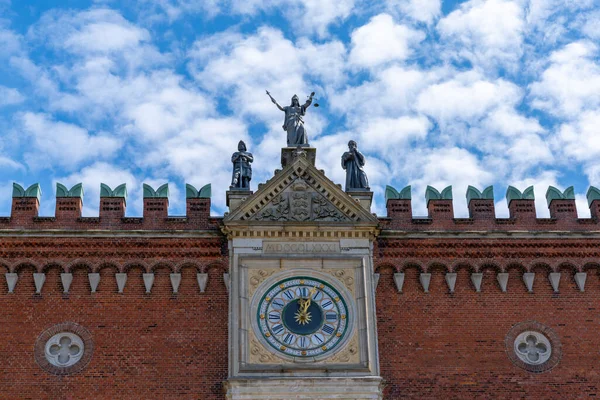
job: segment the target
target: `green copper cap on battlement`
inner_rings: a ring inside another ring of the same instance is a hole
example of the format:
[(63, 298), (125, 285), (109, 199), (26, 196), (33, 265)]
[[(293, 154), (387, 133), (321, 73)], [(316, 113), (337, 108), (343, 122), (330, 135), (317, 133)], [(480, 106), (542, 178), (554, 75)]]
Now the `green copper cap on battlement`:
[(149, 185), (144, 183), (143, 186), (143, 198), (168, 198), (169, 194), (168, 183), (166, 183), (162, 185), (156, 190), (155, 190)]
[(57, 182), (56, 185), (56, 197), (68, 197), (73, 198), (78, 197), (83, 200), (84, 192), (82, 183), (79, 183), (73, 186), (70, 190), (65, 186)]
[(480, 199), (493, 200), (494, 198), (493, 190), (493, 186), (489, 186), (482, 191), (484, 192), (481, 192), (476, 188), (470, 185), (469, 185), (466, 193), (467, 203), (468, 203), (473, 199)]
[(17, 183), (13, 183), (13, 189), (12, 198), (37, 198), (40, 202), (42, 193), (41, 189), (38, 183), (33, 184), (26, 189)]
[(204, 186), (198, 191), (194, 186), (190, 184), (186, 184), (186, 198), (211, 198), (212, 191), (211, 188), (211, 184), (209, 183)]
[(104, 197), (127, 198), (127, 193), (126, 184), (124, 183), (118, 186), (113, 190), (107, 185), (101, 182), (100, 197)]
[(550, 186), (549, 187), (546, 193), (546, 198), (548, 206), (549, 206), (552, 200), (562, 199), (563, 200), (575, 200), (574, 189), (573, 185), (569, 187), (563, 192), (556, 188), (557, 187)]
[(446, 187), (441, 193), (436, 189), (431, 186), (428, 185), (425, 193), (426, 203), (428, 204), (430, 200), (452, 200), (452, 187), (451, 185)]
[(512, 186), (508, 186), (506, 194), (506, 198), (508, 205), (513, 200), (535, 200), (534, 194), (534, 190), (533, 186), (528, 187), (522, 192)]
[(590, 186), (586, 195), (588, 203), (588, 206), (591, 207), (592, 202), (595, 200), (600, 200), (600, 190), (594, 186)]
[(385, 197), (386, 201), (390, 199), (400, 199), (411, 200), (411, 186), (409, 185), (404, 188), (399, 192), (394, 188), (392, 186), (386, 185)]

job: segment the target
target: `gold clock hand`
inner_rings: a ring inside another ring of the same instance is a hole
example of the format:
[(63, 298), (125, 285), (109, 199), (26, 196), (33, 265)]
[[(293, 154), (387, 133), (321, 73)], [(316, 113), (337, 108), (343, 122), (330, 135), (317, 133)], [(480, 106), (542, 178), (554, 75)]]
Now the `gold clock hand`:
[(311, 303), (311, 299), (317, 289), (316, 285), (313, 289), (309, 292), (308, 297), (304, 303), (304, 307), (303, 311), (306, 312)]

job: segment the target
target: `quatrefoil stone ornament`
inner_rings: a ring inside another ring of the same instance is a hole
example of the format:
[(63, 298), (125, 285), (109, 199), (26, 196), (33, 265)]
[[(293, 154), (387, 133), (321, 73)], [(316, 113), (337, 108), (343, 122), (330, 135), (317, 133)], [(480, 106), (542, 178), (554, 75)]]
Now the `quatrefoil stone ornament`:
[(49, 373), (56, 375), (71, 375), (80, 371), (85, 368), (92, 358), (94, 345), (91, 334), (85, 327), (73, 322), (62, 322), (50, 327), (40, 334), (35, 343), (34, 348), (34, 356), (37, 364), (44, 370)]
[(550, 370), (558, 364), (562, 356), (562, 346), (558, 335), (552, 328), (536, 321), (525, 321), (516, 324), (509, 330), (505, 339), (506, 353), (511, 362), (516, 366), (533, 373), (542, 373)]
[(549, 340), (541, 333), (533, 331), (525, 331), (518, 335), (514, 343), (514, 350), (517, 356), (525, 363), (531, 365), (539, 365), (544, 363), (550, 358), (552, 351), (552, 347)]
[(68, 367), (77, 363), (82, 357), (84, 353), (84, 344), (81, 338), (75, 334), (70, 332), (61, 332), (51, 337), (46, 344), (45, 349), (45, 356), (49, 363), (58, 367)]

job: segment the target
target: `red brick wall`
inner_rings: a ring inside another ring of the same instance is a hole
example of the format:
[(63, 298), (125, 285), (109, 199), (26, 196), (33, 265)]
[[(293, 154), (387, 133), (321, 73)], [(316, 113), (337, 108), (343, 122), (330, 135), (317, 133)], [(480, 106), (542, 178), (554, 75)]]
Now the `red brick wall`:
[[(19, 277), (14, 293), (9, 295), (4, 275), (9, 269), (0, 265), (0, 361), (0, 399), (79, 399), (83, 398), (108, 399), (134, 398), (139, 399), (162, 398), (223, 399), (221, 383), (227, 378), (228, 330), (228, 295), (223, 280), (228, 260), (222, 256), (222, 239), (90, 239), (15, 238), (2, 240), (0, 247), (0, 262), (11, 262)], [(95, 348), (92, 359), (85, 369), (73, 375), (60, 377), (43, 371), (34, 361), (33, 348), (39, 335), (54, 324), (69, 321), (82, 325), (90, 331)], [(73, 260), (78, 260), (72, 267), (73, 281), (68, 295), (63, 294), (60, 275)], [(36, 295), (32, 273), (37, 269), (46, 271), (46, 280), (41, 295)], [(92, 269), (99, 271), (102, 277), (96, 294), (91, 294), (87, 273)], [(152, 294), (146, 294), (142, 275), (147, 268), (156, 274)], [(128, 278), (123, 294), (118, 293), (114, 274), (120, 270), (127, 270)], [(169, 274), (174, 270), (181, 271), (182, 277), (178, 295), (173, 295)], [(207, 271), (209, 275), (206, 293), (200, 293), (196, 277), (198, 271)]]
[[(0, 239), (0, 333), (3, 339), (0, 345), (0, 398), (106, 398), (180, 398), (223, 399), (221, 384), (227, 377), (227, 341), (228, 305), (223, 276), (228, 264), (225, 238), (212, 231), (191, 232), (185, 237), (81, 237), (4, 237)], [(600, 393), (600, 315), (599, 240), (591, 238), (555, 239), (509, 238), (502, 239), (446, 238), (417, 239), (393, 238), (385, 230), (374, 249), (377, 272), (381, 274), (376, 294), (381, 372), (386, 382), (385, 399), (412, 398), (470, 398), (479, 397), (512, 398), (564, 398), (589, 397)], [(33, 347), (39, 335), (54, 324), (71, 321), (89, 329), (96, 349), (88, 367), (74, 375), (59, 377), (41, 370), (33, 358)], [(556, 368), (537, 375), (515, 366), (507, 357), (504, 340), (512, 325), (532, 319), (554, 329), (562, 344), (563, 355)], [(98, 271), (102, 275), (97, 294), (90, 294), (87, 272)], [(575, 271), (588, 271), (585, 293), (580, 293), (572, 279)], [(551, 271), (562, 272), (560, 293), (554, 294), (546, 275)], [(14, 294), (8, 294), (4, 273), (18, 271), (19, 279)], [(74, 278), (69, 294), (64, 296), (59, 272), (72, 271)], [(418, 275), (421, 269), (433, 273), (428, 295), (423, 293)], [(443, 276), (448, 271), (459, 272), (454, 295), (449, 293)], [(482, 293), (476, 293), (469, 278), (472, 271), (484, 272)], [(46, 271), (46, 282), (40, 295), (36, 295), (32, 273)], [(497, 270), (511, 273), (506, 294), (501, 292), (496, 281)], [(178, 295), (173, 295), (168, 273), (175, 271), (183, 273)], [(523, 271), (536, 272), (533, 294), (527, 292), (522, 280)], [(118, 293), (114, 273), (128, 272), (128, 280), (123, 294)], [(151, 295), (144, 293), (143, 272), (156, 273)], [(206, 293), (199, 293), (196, 272), (210, 273)], [(393, 281), (393, 272), (406, 272), (403, 293), (398, 293)]]
[[(473, 241), (421, 241), (429, 244), (426, 249), (419, 249), (419, 240), (399, 245), (404, 250), (392, 249), (394, 243), (383, 243), (377, 261), (380, 278), (376, 293), (377, 317), (381, 373), (386, 382), (385, 399), (414, 398), (422, 399), (465, 398), (550, 398), (556, 399), (589, 398), (600, 394), (600, 314), (600, 282), (598, 266), (587, 263), (595, 254), (592, 245), (581, 248), (572, 242), (570, 251), (553, 249), (548, 244), (539, 252), (534, 244), (520, 247), (523, 242), (515, 243), (514, 250), (520, 253), (521, 259), (505, 257), (510, 248), (496, 247), (489, 241), (480, 247), (487, 247), (489, 253), (480, 258), (474, 257), (470, 265), (455, 263), (463, 251), (475, 251)], [(562, 359), (551, 371), (536, 374), (526, 371), (514, 365), (506, 355), (505, 337), (513, 325), (532, 319), (553, 329), (562, 343)], [(573, 273), (584, 268), (588, 273), (585, 292), (580, 292), (573, 279)], [(450, 293), (443, 276), (452, 267), (458, 274), (454, 295)], [(508, 292), (502, 293), (496, 280), (497, 268), (509, 273)], [(420, 269), (428, 269), (432, 274), (429, 293), (425, 294), (419, 281)], [(469, 276), (475, 269), (484, 273), (481, 293), (476, 293)], [(547, 277), (552, 271), (561, 272), (560, 293), (554, 293)], [(532, 293), (528, 293), (522, 279), (522, 273), (527, 270), (536, 274)], [(393, 280), (393, 273), (401, 270), (405, 273), (403, 292), (399, 294)], [(553, 267), (534, 263), (537, 257)], [(496, 268), (484, 267), (486, 257), (488, 262), (496, 264)], [(559, 264), (566, 259), (573, 260), (573, 265)], [(429, 265), (435, 258), (446, 263)], [(412, 252), (410, 261), (401, 252)], [(447, 244), (458, 243), (458, 249)]]

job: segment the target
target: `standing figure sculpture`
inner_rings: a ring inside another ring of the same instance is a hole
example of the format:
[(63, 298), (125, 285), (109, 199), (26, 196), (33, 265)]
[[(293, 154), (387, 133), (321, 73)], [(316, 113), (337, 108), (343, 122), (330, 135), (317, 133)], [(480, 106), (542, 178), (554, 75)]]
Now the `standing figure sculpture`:
[(343, 169), (346, 170), (346, 191), (359, 190), (370, 190), (366, 173), (364, 172), (363, 167), (365, 164), (365, 157), (357, 150), (357, 144), (354, 140), (350, 140), (348, 143), (349, 150), (342, 155), (341, 162)]
[(293, 95), (291, 102), (291, 106), (281, 107), (268, 91), (265, 91), (271, 100), (281, 111), (285, 112), (285, 116), (283, 128), (287, 133), (287, 143), (288, 147), (295, 147), (299, 146), (304, 147), (309, 147), (307, 135), (304, 125), (303, 117), (306, 113), (306, 109), (311, 105), (313, 97), (315, 93), (313, 91), (304, 105), (300, 105), (298, 95)]
[(247, 151), (246, 145), (242, 140), (238, 144), (238, 152), (233, 153), (231, 160), (233, 164), (232, 182), (230, 188), (236, 190), (250, 190), (250, 181), (252, 177), (252, 169), (250, 164), (253, 162), (253, 155)]

